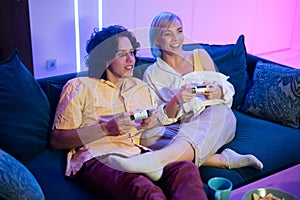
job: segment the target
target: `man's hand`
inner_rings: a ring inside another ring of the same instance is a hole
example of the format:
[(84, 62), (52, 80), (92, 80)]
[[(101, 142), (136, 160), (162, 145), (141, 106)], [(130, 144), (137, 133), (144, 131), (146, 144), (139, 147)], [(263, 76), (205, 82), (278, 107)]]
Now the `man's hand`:
[(162, 125), (157, 118), (157, 111), (156, 109), (152, 109), (151, 112), (151, 116), (149, 118), (141, 120), (141, 127), (147, 129), (149, 129), (155, 127), (160, 126)]
[(135, 122), (131, 120), (129, 116), (133, 114), (132, 112), (125, 112), (115, 116), (110, 120), (104, 124), (102, 123), (99, 124), (104, 125), (107, 135), (112, 136), (116, 136), (128, 133), (131, 128), (135, 126)]

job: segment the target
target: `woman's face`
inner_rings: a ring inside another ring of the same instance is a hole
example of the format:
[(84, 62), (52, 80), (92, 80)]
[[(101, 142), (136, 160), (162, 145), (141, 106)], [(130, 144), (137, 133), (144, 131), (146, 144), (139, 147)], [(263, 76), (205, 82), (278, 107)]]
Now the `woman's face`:
[(174, 23), (169, 27), (164, 28), (161, 33), (160, 37), (157, 39), (156, 44), (157, 45), (160, 47), (163, 53), (165, 52), (170, 53), (178, 54), (182, 47), (182, 45), (184, 41), (184, 35), (182, 30), (182, 26), (179, 20), (175, 19)]
[(106, 68), (107, 76), (108, 80), (109, 80), (114, 83), (116, 83), (120, 78), (125, 77), (131, 77), (133, 76), (133, 72), (135, 61), (134, 50), (132, 45), (130, 41), (127, 37), (119, 37), (118, 40), (118, 50), (115, 56), (115, 57), (109, 65), (107, 69)]

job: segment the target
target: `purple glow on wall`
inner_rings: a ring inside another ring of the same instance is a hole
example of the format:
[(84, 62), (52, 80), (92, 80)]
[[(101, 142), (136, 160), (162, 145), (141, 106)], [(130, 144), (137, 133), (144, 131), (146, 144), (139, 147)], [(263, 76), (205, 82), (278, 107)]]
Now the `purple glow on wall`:
[[(214, 0), (186, 0), (183, 5), (182, 0), (145, 0), (141, 1), (133, 0), (122, 1), (116, 0), (102, 1), (102, 21), (104, 26), (115, 24), (120, 24), (132, 29), (143, 29), (148, 27), (155, 14), (162, 11), (170, 11), (179, 15), (183, 21), (185, 34), (191, 39), (196, 42), (212, 44), (222, 44), (235, 43), (239, 35), (244, 34), (247, 52), (255, 55), (264, 56), (272, 55), (271, 60), (287, 63), (286, 59), (281, 61), (278, 53), (292, 51), (287, 57), (293, 55), (293, 59), (300, 63), (300, 56), (296, 53), (300, 51), (300, 27), (300, 1), (296, 0), (228, 0), (224, 1)], [(30, 17), (35, 77), (39, 78), (47, 76), (62, 74), (76, 71), (76, 54), (75, 41), (74, 4), (73, 0), (53, 0), (49, 1), (29, 0)], [(83, 61), (85, 54), (85, 45), (94, 27), (98, 26), (98, 17), (99, 11), (98, 0), (78, 0), (79, 37), (80, 47), (80, 54), (79, 63)], [(47, 71), (46, 66), (46, 60), (57, 59), (57, 68), (52, 71)], [(139, 35), (139, 39), (147, 46), (148, 36), (147, 32)], [(294, 64), (298, 67), (300, 64)]]

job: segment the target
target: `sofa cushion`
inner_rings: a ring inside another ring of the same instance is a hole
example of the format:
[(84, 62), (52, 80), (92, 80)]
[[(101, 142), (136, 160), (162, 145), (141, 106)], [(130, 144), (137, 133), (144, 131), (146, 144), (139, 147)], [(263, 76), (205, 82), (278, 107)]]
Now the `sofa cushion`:
[(266, 176), (280, 171), (296, 164), (300, 163), (300, 130), (285, 126), (249, 115), (241, 112), (235, 109), (233, 109), (235, 115), (237, 119), (237, 128), (235, 138), (229, 143), (223, 146), (219, 151), (220, 152), (226, 148), (230, 148), (241, 154), (253, 154), (260, 160), (261, 160), (264, 166), (262, 170), (257, 170), (253, 168), (249, 167), (234, 169), (223, 169), (211, 167), (200, 167), (201, 175), (203, 181), (206, 182), (211, 178), (215, 176), (223, 176), (230, 179), (233, 183), (235, 189), (246, 184), (262, 178)]
[(47, 134), (49, 130), (49, 118), (50, 108), (48, 100), (46, 96), (30, 72), (29, 72), (20, 59), (19, 53), (16, 49), (8, 58), (0, 63), (0, 128), (0, 147), (14, 157), (21, 161), (24, 161), (30, 158), (46, 148), (47, 144)]
[(156, 59), (152, 57), (137, 57), (137, 58), (134, 69), (133, 74), (133, 76), (142, 80), (143, 80), (143, 75), (146, 69), (156, 61)]
[(10, 155), (1, 149), (0, 150), (0, 199), (32, 199), (41, 200), (45, 199), (44, 195), (40, 186), (37, 181), (27, 168), (22, 164)]
[(244, 100), (244, 98), (250, 86), (249, 78), (246, 69), (247, 68), (246, 59), (247, 54), (246, 49), (244, 42), (244, 36), (240, 35), (236, 43), (236, 44), (217, 45), (211, 44), (205, 44), (199, 43), (187, 44), (183, 45), (183, 50), (192, 50), (198, 48), (204, 48), (212, 58), (217, 67), (219, 71), (226, 75), (230, 77), (228, 80), (235, 88), (235, 93), (233, 101), (233, 107), (239, 106)]
[(31, 159), (25, 163), (25, 165), (37, 179), (44, 193), (45, 199), (70, 199), (91, 200), (95, 199), (102, 200), (98, 196), (97, 198), (90, 192), (78, 181), (74, 180), (70, 180), (65, 177), (64, 174), (66, 167), (66, 157), (67, 151), (55, 151), (47, 149)]
[(240, 109), (243, 111), (251, 114), (255, 116), (269, 120), (284, 125), (296, 128), (300, 128), (300, 70), (292, 68), (285, 67), (270, 63), (264, 63), (259, 61), (257, 63), (253, 78), (253, 85), (247, 94), (243, 107)]

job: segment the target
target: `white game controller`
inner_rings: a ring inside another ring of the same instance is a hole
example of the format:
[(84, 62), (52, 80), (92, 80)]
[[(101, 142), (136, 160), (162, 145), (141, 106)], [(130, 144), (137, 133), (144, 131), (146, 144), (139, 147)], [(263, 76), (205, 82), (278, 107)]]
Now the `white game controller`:
[(147, 109), (148, 110), (139, 110), (137, 111), (132, 115), (130, 117), (131, 120), (135, 120), (146, 119), (150, 117), (151, 115), (151, 111)]
[(191, 89), (191, 92), (194, 93), (199, 93), (200, 94), (206, 92), (204, 91), (208, 91), (206, 90), (210, 88), (213, 86), (207, 85), (205, 86), (197, 86)]

